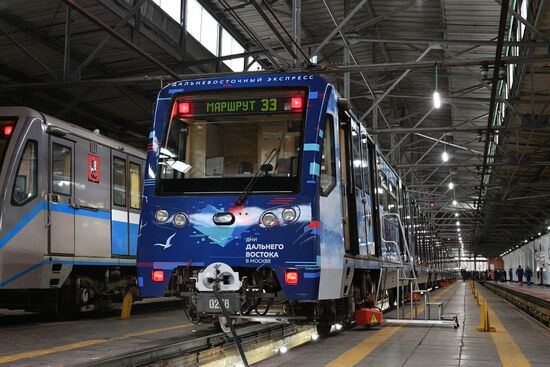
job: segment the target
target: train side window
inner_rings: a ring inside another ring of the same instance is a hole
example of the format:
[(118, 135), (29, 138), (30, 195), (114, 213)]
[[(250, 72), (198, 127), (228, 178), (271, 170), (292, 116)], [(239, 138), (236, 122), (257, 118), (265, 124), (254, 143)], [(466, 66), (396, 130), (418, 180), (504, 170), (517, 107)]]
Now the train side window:
[(359, 134), (356, 130), (352, 130), (352, 145), (353, 163), (353, 167), (354, 183), (357, 188), (362, 189), (363, 185), (362, 178), (362, 168), (361, 153), (360, 146), (361, 142)]
[(69, 147), (61, 145), (62, 144), (53, 143), (52, 148), (52, 192), (59, 194), (69, 196), (71, 195), (72, 175), (72, 149)]
[(328, 196), (328, 195), (336, 185), (336, 173), (335, 150), (334, 125), (332, 115), (327, 115), (325, 132), (324, 133), (320, 170), (320, 188), (322, 196)]
[(366, 193), (370, 193), (370, 174), (369, 170), (368, 147), (368, 143), (366, 136), (361, 136), (362, 152), (362, 157), (361, 164), (362, 166), (364, 183), (363, 188), (365, 192)]
[(134, 163), (130, 163), (130, 167), (129, 171), (130, 175), (130, 206), (132, 209), (141, 210), (141, 195), (142, 197), (141, 189), (142, 191), (141, 184), (141, 168), (139, 164)]
[(37, 195), (38, 188), (37, 181), (37, 142), (33, 140), (29, 140), (26, 145), (22, 156), (19, 162), (19, 165), (12, 192), (12, 197), (11, 201), (13, 205), (21, 206), (35, 198)]
[(113, 194), (113, 204), (117, 206), (126, 207), (126, 161), (120, 158), (114, 157), (113, 164), (113, 188), (112, 186)]

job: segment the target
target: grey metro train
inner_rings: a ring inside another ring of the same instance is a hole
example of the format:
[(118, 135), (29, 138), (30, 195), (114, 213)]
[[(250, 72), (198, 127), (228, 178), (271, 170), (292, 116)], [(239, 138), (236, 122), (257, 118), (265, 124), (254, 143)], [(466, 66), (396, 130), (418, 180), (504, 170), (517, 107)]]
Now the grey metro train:
[(131, 146), (25, 107), (0, 107), (0, 308), (24, 309), (32, 311), (51, 311), (61, 315), (77, 311), (111, 307), (122, 299), (126, 292), (136, 288), (135, 260), (142, 193), (142, 184), (145, 153)]

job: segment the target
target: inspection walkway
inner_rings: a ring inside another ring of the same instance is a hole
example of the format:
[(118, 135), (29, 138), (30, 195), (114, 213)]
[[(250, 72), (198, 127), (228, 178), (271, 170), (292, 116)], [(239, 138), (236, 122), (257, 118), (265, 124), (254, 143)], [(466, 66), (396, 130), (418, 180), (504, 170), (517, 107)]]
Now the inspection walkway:
[(487, 282), (488, 284), (497, 286), (502, 288), (507, 289), (527, 295), (532, 297), (537, 298), (550, 304), (550, 287), (546, 286), (534, 285), (535, 284), (528, 286), (525, 282), (522, 287), (516, 282)]
[(331, 337), (306, 344), (290, 350), (286, 353), (257, 364), (262, 367), (287, 366), (327, 366), (331, 367), (370, 366), (376, 365), (414, 367), (460, 366), (471, 367), (499, 367), (550, 366), (550, 331), (497, 296), (478, 285), (479, 294), (488, 300), (490, 320), (497, 331), (492, 333), (478, 331), (480, 309), (467, 284), (460, 282), (432, 293), (432, 300), (447, 301), (446, 314), (457, 314), (461, 326), (457, 329), (444, 327), (408, 326), (386, 326), (376, 329), (357, 328), (341, 332)]

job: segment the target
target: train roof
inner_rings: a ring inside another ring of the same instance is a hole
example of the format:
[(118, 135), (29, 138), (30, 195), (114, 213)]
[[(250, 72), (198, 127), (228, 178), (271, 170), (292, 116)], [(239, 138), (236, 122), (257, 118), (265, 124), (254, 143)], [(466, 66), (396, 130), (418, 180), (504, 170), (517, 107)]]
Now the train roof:
[(95, 133), (87, 129), (59, 119), (55, 117), (45, 114), (31, 108), (23, 106), (9, 106), (7, 107), (0, 107), (0, 115), (13, 116), (24, 116), (42, 119), (47, 126), (53, 126), (61, 128), (72, 134), (88, 140), (94, 141), (102, 145), (136, 156), (145, 160), (146, 155), (145, 151), (137, 149), (132, 146), (119, 141), (100, 134)]

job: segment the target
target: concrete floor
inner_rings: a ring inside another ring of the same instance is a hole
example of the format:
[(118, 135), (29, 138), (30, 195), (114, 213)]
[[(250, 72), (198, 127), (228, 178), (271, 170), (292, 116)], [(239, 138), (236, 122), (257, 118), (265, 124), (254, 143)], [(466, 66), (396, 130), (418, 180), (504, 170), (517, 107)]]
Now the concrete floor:
[[(493, 325), (497, 327), (497, 333), (484, 333), (477, 331), (480, 311), (467, 284), (459, 283), (433, 292), (432, 299), (447, 302), (445, 314), (457, 314), (461, 328), (413, 326), (386, 326), (376, 329), (357, 328), (340, 332), (331, 337), (311, 342), (257, 364), (262, 367), (287, 366), (297, 367), (320, 366), (400, 366), (413, 367), (428, 366), (432, 367), (445, 366), (497, 367), (550, 366), (550, 331), (492, 293), (478, 286), (480, 294), (486, 298), (491, 309)], [(67, 322), (40, 322), (18, 325), (0, 326), (0, 366), (67, 366), (162, 344), (175, 339), (192, 338), (206, 331), (213, 331), (210, 326), (196, 326), (190, 323), (181, 309), (133, 315), (130, 321), (123, 321), (115, 317), (101, 318), (93, 317)]]
[[(461, 282), (441, 290), (435, 291), (432, 297), (440, 296), (440, 301), (447, 301), (446, 314), (457, 314), (461, 325), (459, 329), (437, 327), (405, 326), (390, 331), (391, 336), (377, 347), (375, 339), (384, 337), (383, 330), (397, 326), (386, 326), (379, 330), (357, 328), (345, 331), (331, 337), (306, 344), (258, 364), (261, 367), (287, 366), (291, 367), (322, 366), (394, 366), (413, 367), (464, 366), (468, 367), (527, 366), (550, 366), (550, 331), (487, 290), (480, 289), (480, 294), (486, 298), (491, 309), (501, 322), (504, 327), (497, 327), (497, 333), (478, 332), (476, 328), (479, 324), (480, 310), (467, 284)], [(513, 348), (499, 339), (509, 337), (518, 347), (519, 353), (512, 353)], [(525, 355), (525, 360), (517, 359), (521, 354)], [(375, 347), (369, 352), (373, 342)]]
[(182, 310), (164, 311), (143, 313), (132, 315), (130, 320), (124, 321), (116, 317), (90, 317), (73, 321), (55, 322), (41, 322), (0, 327), (0, 366), (66, 366), (115, 355), (156, 345), (160, 345), (176, 338), (193, 338), (196, 334), (205, 330), (213, 330), (211, 326), (202, 325), (198, 327), (190, 323)]

